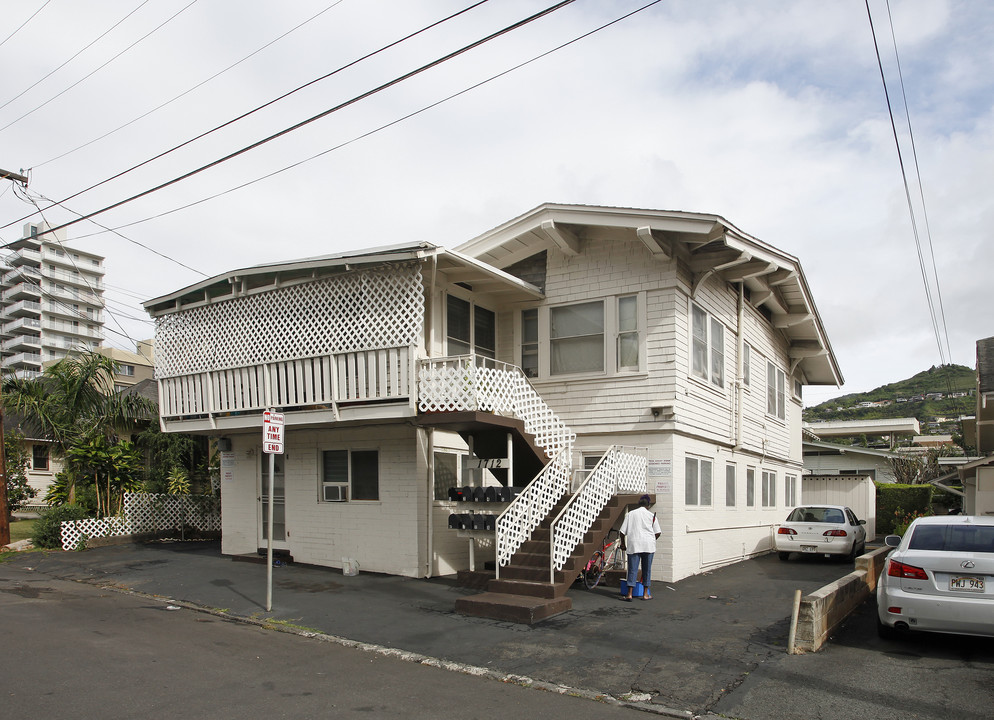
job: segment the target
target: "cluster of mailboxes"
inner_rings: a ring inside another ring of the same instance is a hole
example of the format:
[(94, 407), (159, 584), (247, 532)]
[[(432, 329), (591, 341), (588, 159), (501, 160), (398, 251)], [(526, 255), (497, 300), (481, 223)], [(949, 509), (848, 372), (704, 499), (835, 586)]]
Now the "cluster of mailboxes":
[(490, 486), (486, 487), (478, 487), (465, 486), (450, 488), (448, 492), (449, 501), (478, 502), (510, 502), (524, 489), (520, 487)]
[[(499, 486), (479, 487), (464, 486), (449, 489), (448, 496), (450, 501), (471, 502), (510, 502), (524, 489), (520, 487), (509, 487)], [(448, 527), (453, 529), (468, 530), (494, 530), (497, 514), (465, 513), (452, 513), (448, 519)]]

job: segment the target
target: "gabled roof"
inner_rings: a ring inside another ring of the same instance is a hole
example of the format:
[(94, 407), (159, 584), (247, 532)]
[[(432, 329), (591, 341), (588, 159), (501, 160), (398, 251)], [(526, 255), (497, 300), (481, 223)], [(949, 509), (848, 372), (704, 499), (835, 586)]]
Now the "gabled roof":
[(362, 267), (373, 267), (390, 263), (417, 261), (431, 264), (431, 270), (443, 272), (450, 281), (469, 283), (478, 291), (515, 296), (514, 299), (541, 299), (544, 293), (533, 285), (469, 256), (428, 243), (423, 242), (373, 248), (364, 250), (262, 264), (223, 273), (143, 303), (144, 308), (154, 317), (190, 307), (226, 300), (238, 295), (305, 281), (325, 275), (345, 272)]
[(596, 235), (598, 239), (638, 239), (659, 262), (681, 261), (693, 272), (692, 295), (704, 279), (713, 273), (732, 283), (742, 282), (748, 290), (751, 303), (768, 311), (775, 328), (779, 329), (790, 342), (790, 356), (795, 365), (801, 367), (808, 383), (815, 385), (842, 385), (843, 378), (799, 261), (794, 257), (743, 232), (718, 215), (688, 212), (554, 204), (544, 204), (459, 246), (456, 250), (499, 268), (505, 268), (540, 251), (555, 248), (568, 255), (579, 254), (582, 244)]

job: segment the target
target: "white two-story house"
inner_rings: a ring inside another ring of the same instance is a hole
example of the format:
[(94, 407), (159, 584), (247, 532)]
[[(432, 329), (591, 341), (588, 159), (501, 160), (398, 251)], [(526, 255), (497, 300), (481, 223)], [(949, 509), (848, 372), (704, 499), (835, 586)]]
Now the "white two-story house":
[(335, 567), (355, 559), (364, 571), (433, 577), (495, 562), (494, 592), (562, 598), (578, 566), (638, 494), (650, 493), (663, 530), (653, 564), (654, 577), (669, 582), (770, 550), (772, 529), (800, 499), (802, 387), (840, 384), (843, 380), (799, 261), (710, 214), (545, 204), (452, 250), (421, 242), (233, 270), (145, 303), (156, 322), (156, 367), (163, 429), (213, 435), (222, 447), (223, 553), (252, 554), (267, 544), (268, 459), (263, 451), (262, 411), (271, 407), (285, 416), (285, 453), (276, 457), (273, 544), (300, 562)]

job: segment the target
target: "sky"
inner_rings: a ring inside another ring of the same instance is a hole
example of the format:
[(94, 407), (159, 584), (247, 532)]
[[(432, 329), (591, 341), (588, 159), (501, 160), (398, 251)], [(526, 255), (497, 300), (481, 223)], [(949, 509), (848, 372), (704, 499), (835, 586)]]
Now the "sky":
[[(219, 273), (257, 264), (415, 241), (454, 247), (545, 202), (716, 213), (747, 233), (799, 258), (846, 382), (843, 387), (806, 387), (806, 405), (903, 379), (944, 361), (975, 367), (975, 342), (994, 333), (988, 280), (994, 267), (994, 244), (985, 236), (994, 219), (994, 7), (985, 0), (868, 0), (902, 153), (894, 137), (865, 0), (663, 1), (639, 11), (649, 0), (580, 0), (368, 97), (369, 92), (553, 5), (552, 0), (492, 0), (380, 52), (374, 52), (474, 4), (474, 0), (325, 0), (210, 2), (203, 0), (1, 0), (0, 16), (0, 169), (29, 174), (27, 191), (0, 180), (0, 245), (19, 239), (25, 222), (67, 223), (173, 180), (333, 108), (342, 108), (221, 164), (66, 228), (70, 246), (105, 256), (106, 344), (129, 349), (155, 331), (140, 303)], [(123, 175), (115, 176), (268, 103), (266, 107)], [(277, 102), (270, 102), (341, 67), (340, 71)]]

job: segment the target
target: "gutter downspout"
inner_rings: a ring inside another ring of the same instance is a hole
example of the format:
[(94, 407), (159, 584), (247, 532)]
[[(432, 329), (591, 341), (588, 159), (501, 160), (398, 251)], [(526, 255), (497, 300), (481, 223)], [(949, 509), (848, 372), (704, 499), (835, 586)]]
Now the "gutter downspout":
[(744, 389), (743, 385), (744, 371), (743, 359), (744, 347), (744, 282), (740, 282), (737, 303), (737, 327), (736, 331), (737, 339), (736, 399), (736, 404), (734, 420), (733, 445), (732, 452), (740, 450), (742, 446), (744, 410), (743, 406), (744, 398)]

